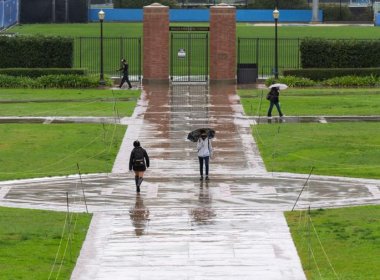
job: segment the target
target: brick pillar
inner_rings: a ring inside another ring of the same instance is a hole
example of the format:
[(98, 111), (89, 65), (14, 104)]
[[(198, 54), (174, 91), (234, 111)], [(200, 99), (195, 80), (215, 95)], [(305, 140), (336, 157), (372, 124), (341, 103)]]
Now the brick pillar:
[(210, 8), (210, 82), (213, 83), (236, 83), (236, 19), (235, 15), (236, 11), (235, 7), (223, 3)]
[(144, 13), (143, 26), (143, 83), (169, 83), (169, 8), (160, 4), (155, 3), (143, 8)]

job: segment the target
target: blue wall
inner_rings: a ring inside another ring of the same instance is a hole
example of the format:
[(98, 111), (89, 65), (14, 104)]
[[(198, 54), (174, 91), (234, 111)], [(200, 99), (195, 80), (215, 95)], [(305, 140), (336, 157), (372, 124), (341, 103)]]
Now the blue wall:
[(375, 26), (380, 26), (380, 13), (377, 13), (375, 17)]
[(0, 29), (7, 28), (17, 23), (18, 15), (18, 0), (0, 0)]
[[(209, 9), (169, 9), (169, 18), (171, 22), (179, 21), (180, 22), (208, 22), (210, 16)], [(143, 9), (103, 9), (106, 14), (105, 21), (129, 21), (138, 22), (143, 21)], [(237, 22), (273, 22), (272, 10), (264, 10), (236, 9), (236, 18)], [(311, 21), (312, 17), (312, 10), (280, 10), (280, 17), (279, 22), (303, 22), (307, 23)], [(99, 9), (90, 9), (89, 14), (89, 21), (98, 21), (98, 13)], [(319, 15), (320, 20), (323, 21), (323, 14), (321, 9)]]

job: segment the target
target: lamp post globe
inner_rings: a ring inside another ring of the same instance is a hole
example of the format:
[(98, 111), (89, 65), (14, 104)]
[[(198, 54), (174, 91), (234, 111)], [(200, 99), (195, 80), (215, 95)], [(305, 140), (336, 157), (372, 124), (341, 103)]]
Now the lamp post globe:
[(273, 16), (275, 23), (275, 67), (274, 71), (275, 79), (278, 79), (278, 32), (277, 28), (279, 16), (280, 14), (277, 8), (277, 6), (273, 12)]
[(101, 9), (98, 13), (98, 15), (99, 21), (103, 21), (105, 17), (105, 12), (102, 10)]
[(101, 9), (98, 13), (98, 17), (100, 22), (100, 77), (99, 84), (101, 85), (105, 85), (104, 76), (104, 67), (103, 58), (104, 60), (103, 53), (103, 23), (105, 16), (105, 12), (102, 10)]

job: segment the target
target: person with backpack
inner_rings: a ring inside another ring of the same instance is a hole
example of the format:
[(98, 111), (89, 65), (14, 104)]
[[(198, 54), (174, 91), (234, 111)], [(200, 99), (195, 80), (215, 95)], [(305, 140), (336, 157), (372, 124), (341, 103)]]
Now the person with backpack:
[(209, 160), (212, 155), (212, 147), (211, 142), (206, 132), (207, 131), (202, 131), (200, 137), (197, 142), (197, 146), (198, 156), (200, 168), (200, 180), (203, 180), (203, 165), (205, 165), (205, 169), (206, 180), (209, 180)]
[(137, 139), (133, 144), (134, 148), (131, 153), (130, 157), (129, 166), (129, 170), (132, 171), (132, 168), (135, 173), (136, 192), (139, 193), (140, 191), (140, 187), (143, 180), (143, 176), (145, 171), (146, 171), (146, 168), (149, 168), (150, 163), (148, 154), (147, 154), (146, 150), (141, 147), (140, 143)]
[(277, 106), (276, 107), (281, 118), (282, 116), (283, 118), (283, 114), (280, 107), (279, 96), (279, 88), (277, 87), (273, 87), (267, 95), (266, 99), (271, 102), (270, 103), (270, 104), (267, 115), (270, 118), (272, 116), (272, 112), (273, 106)]

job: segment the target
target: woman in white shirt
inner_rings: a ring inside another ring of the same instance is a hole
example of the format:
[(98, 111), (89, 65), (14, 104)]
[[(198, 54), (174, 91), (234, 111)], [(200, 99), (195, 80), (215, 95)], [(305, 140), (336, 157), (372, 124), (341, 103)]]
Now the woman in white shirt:
[(208, 173), (209, 175), (209, 160), (211, 156), (212, 158), (212, 147), (210, 139), (209, 139), (207, 134), (205, 131), (201, 133), (201, 137), (198, 140), (197, 145), (198, 155), (200, 167), (200, 176), (201, 174), (200, 180), (203, 180), (203, 163), (205, 164), (206, 180), (209, 180)]

